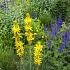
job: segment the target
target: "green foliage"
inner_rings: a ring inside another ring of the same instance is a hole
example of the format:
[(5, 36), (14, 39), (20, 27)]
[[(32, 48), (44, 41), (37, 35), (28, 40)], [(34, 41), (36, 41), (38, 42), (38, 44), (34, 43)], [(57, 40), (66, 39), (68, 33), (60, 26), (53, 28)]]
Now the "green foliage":
[(0, 48), (0, 66), (1, 70), (14, 70), (12, 69), (16, 70), (17, 68), (16, 59), (15, 58), (14, 51), (11, 47), (10, 50), (8, 47), (7, 49), (5, 45), (5, 48)]
[(64, 20), (66, 19), (67, 10), (68, 4), (68, 0), (64, 0), (60, 1), (62, 0), (57, 0), (56, 4), (55, 2), (53, 8), (51, 8), (51, 12), (53, 17), (57, 18), (60, 17)]

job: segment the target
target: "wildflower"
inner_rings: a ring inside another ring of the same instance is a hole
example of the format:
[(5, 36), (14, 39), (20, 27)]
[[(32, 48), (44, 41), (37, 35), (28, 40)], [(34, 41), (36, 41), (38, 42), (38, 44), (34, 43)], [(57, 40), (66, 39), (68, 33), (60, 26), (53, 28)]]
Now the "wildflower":
[(12, 32), (17, 33), (21, 32), (20, 31), (19, 25), (18, 24), (16, 20), (12, 23), (15, 23), (13, 25)]
[(33, 33), (32, 33), (31, 20), (29, 13), (27, 13), (26, 16), (25, 20), (24, 18), (25, 26), (25, 36), (27, 37), (27, 41), (30, 42), (33, 40), (34, 40)]
[(19, 26), (16, 20), (14, 21), (13, 22), (12, 31), (14, 34), (14, 38), (16, 38), (18, 37), (16, 36), (21, 37), (20, 30)]
[(44, 33), (46, 33), (46, 24), (44, 24)]
[(68, 31), (68, 40), (70, 40), (70, 31)]
[(50, 24), (51, 32), (49, 34), (52, 36), (50, 37), (55, 37), (56, 33), (56, 27), (53, 26), (51, 22)]
[(29, 42), (33, 40), (34, 40), (33, 35), (30, 31), (29, 32), (25, 32), (25, 36), (27, 36), (27, 41)]
[(56, 23), (54, 27), (51, 23), (50, 25), (51, 29), (51, 33), (52, 37), (55, 37), (57, 33), (60, 29), (62, 25), (62, 20), (59, 18), (58, 18)]
[(65, 32), (63, 36), (62, 37), (62, 42), (61, 46), (58, 50), (59, 52), (63, 52), (62, 51), (65, 47), (68, 41), (68, 32)]
[(23, 41), (18, 41), (20, 42), (15, 42), (16, 48), (16, 52), (19, 57), (23, 57), (22, 56), (24, 53), (24, 49), (23, 44), (25, 44), (21, 42)]
[(20, 28), (16, 20), (15, 22), (14, 20), (13, 24), (12, 31), (14, 35), (15, 43), (16, 48), (16, 52), (19, 57), (22, 57), (24, 53), (24, 49), (22, 41), (20, 40), (21, 36), (20, 32)]
[(29, 13), (26, 13), (26, 18), (24, 20), (25, 24), (28, 24), (26, 25), (31, 24), (31, 19)]
[(40, 42), (37, 42), (37, 43), (34, 48), (34, 63), (38, 65), (40, 65), (42, 62), (42, 46)]
[(58, 25), (56, 26), (60, 28), (62, 25), (62, 20), (59, 18), (58, 17), (56, 24)]
[(25, 25), (25, 30), (27, 31), (32, 30), (32, 27), (29, 25)]
[(59, 47), (58, 51), (60, 54), (65, 47), (65, 44), (62, 43), (60, 49)]

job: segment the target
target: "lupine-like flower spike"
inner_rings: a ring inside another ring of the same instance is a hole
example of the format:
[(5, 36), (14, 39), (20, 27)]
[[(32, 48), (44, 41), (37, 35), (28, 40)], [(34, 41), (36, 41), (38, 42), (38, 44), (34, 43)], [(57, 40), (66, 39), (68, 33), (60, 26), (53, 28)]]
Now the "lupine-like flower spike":
[(68, 32), (65, 32), (62, 38), (62, 42), (61, 46), (58, 50), (61, 54), (62, 51), (65, 47), (68, 41)]
[(70, 28), (67, 33), (68, 37), (68, 40), (70, 40), (70, 30), (69, 32)]
[(58, 18), (56, 23), (54, 27), (51, 23), (50, 25), (51, 29), (51, 36), (54, 37), (56, 36), (56, 34), (60, 29), (62, 25), (62, 20), (59, 18)]
[(37, 42), (37, 43), (34, 48), (34, 63), (38, 65), (40, 65), (42, 62), (42, 46), (40, 42)]
[(62, 25), (62, 20), (59, 18), (58, 17), (56, 24), (58, 25), (56, 26), (60, 28)]
[(62, 20), (59, 18), (58, 17), (56, 24), (56, 32), (58, 32), (62, 26)]
[(20, 28), (17, 22), (18, 21), (15, 21), (13, 22), (12, 31), (14, 35), (15, 43), (16, 48), (16, 52), (19, 57), (22, 57), (24, 53), (24, 49), (23, 44), (25, 43), (22, 43), (21, 39), (20, 41), (21, 36), (20, 32)]
[(51, 35), (51, 37), (55, 37), (56, 35), (56, 27), (52, 25), (54, 24), (50, 23), (50, 25), (51, 31), (49, 35)]

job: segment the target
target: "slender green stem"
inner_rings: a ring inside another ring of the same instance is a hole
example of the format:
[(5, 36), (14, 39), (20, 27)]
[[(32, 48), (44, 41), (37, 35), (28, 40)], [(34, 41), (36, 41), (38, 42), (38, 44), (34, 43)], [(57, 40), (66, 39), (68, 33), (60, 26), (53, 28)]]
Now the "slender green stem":
[(30, 70), (31, 70), (31, 45), (30, 47)]
[(31, 56), (32, 58), (31, 50), (31, 42), (29, 43), (30, 47), (30, 52), (29, 50), (30, 54), (30, 70), (31, 70), (32, 66), (32, 62), (31, 64), (32, 60)]
[(39, 70), (39, 65), (37, 65), (36, 68), (36, 70)]
[(25, 70), (23, 61), (23, 57), (21, 57), (20, 60), (20, 70)]

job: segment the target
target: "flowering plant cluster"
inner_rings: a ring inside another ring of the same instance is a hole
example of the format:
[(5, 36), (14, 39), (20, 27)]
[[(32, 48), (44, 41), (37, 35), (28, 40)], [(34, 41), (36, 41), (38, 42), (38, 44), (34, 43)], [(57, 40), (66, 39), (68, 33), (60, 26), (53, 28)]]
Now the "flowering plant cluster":
[(16, 20), (13, 22), (12, 31), (14, 35), (13, 37), (15, 40), (16, 52), (19, 57), (22, 57), (24, 53), (24, 49), (23, 44), (25, 43), (21, 43), (23, 42), (19, 39), (22, 37), (20, 33), (20, 28)]
[[(69, 16), (70, 1), (64, 0), (5, 0), (2, 2), (3, 0), (0, 1), (0, 70), (70, 70), (70, 14)], [(15, 20), (12, 19), (15, 17)], [(3, 4), (1, 3), (4, 3), (4, 7)]]

